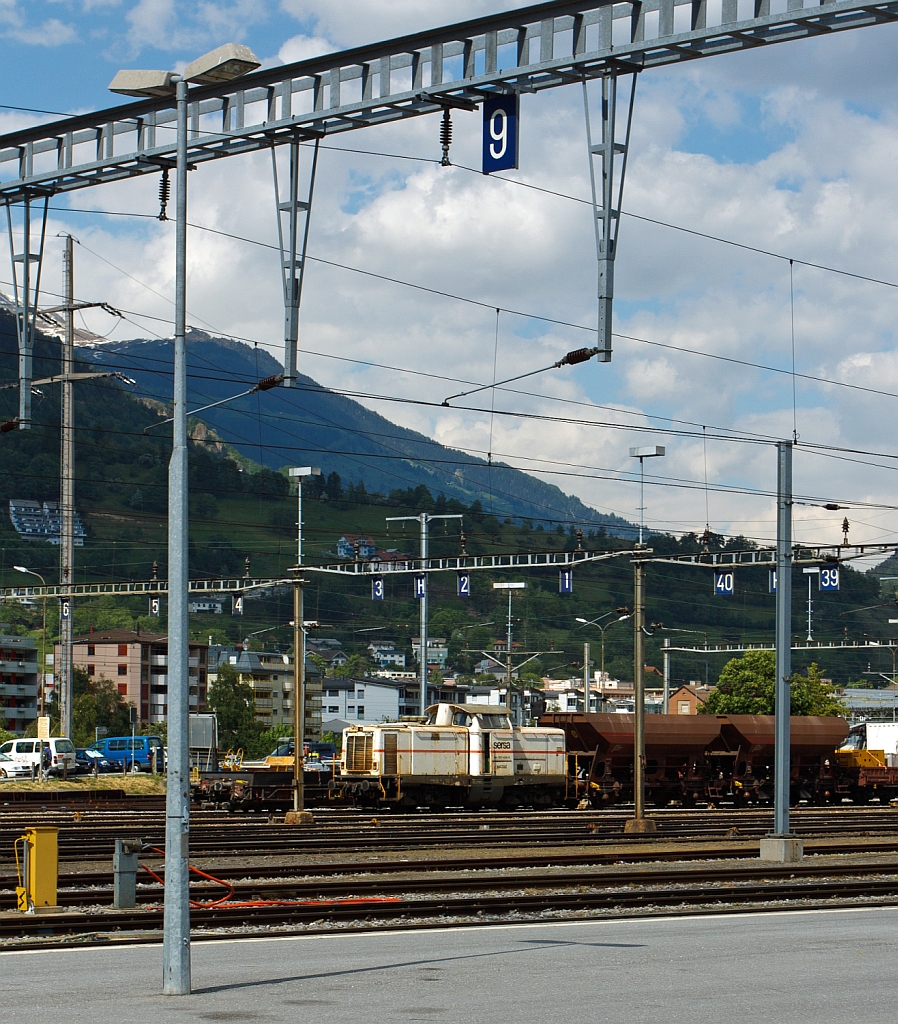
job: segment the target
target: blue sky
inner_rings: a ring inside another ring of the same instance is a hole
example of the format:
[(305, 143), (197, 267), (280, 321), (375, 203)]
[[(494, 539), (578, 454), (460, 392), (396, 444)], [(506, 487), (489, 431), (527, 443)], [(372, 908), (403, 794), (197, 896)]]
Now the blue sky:
[[(888, 26), (702, 61), (640, 76), (625, 209), (800, 260), (892, 280), (898, 258), (898, 204), (892, 201), (893, 169), (898, 156), (898, 82), (894, 74), (897, 28)], [(464, 171), (329, 151), (324, 154), (310, 242), (312, 255), (465, 295), (484, 303), (585, 323), (595, 319), (595, 259), (588, 208)], [(791, 366), (793, 324), (798, 371), (898, 393), (895, 291), (806, 267), (788, 262), (625, 218), (617, 268), (616, 330), (633, 337), (779, 367)], [(450, 21), (443, 0), (0, 0), (1, 101), (11, 106), (77, 113), (120, 103), (105, 87), (121, 67), (175, 68), (225, 41), (244, 41), (269, 66)], [(453, 445), (514, 456), (626, 471), (628, 445), (650, 442), (638, 429), (663, 417), (784, 437), (793, 429), (791, 379), (620, 339), (611, 366), (590, 364), (532, 380), (532, 396), (499, 395), (508, 408), (601, 418), (589, 405), (624, 407), (630, 432), (509, 421), (491, 426), (487, 416), (377, 404), (377, 411)], [(328, 353), (483, 381), (492, 376), (495, 335), (494, 313), (318, 265), (311, 267), (304, 294), (303, 339), (312, 354), (302, 369), (328, 384), (364, 391), (444, 398), (446, 384), (328, 361)], [(144, 317), (170, 315), (171, 229), (154, 221), (56, 213), (52, 231), (71, 230), (82, 241), (76, 277), (79, 293), (135, 312), (133, 322), (116, 327), (94, 313), (85, 326), (119, 339), (166, 328)], [(276, 258), (264, 249), (196, 231), (190, 235), (192, 320), (277, 349), (282, 328)], [(523, 97), (521, 169), (510, 177), (577, 197), (588, 196), (582, 107), (578, 89)], [(275, 240), (268, 157), (261, 155), (204, 167), (191, 177), (191, 220), (271, 244)], [(802, 438), (855, 447), (896, 448), (882, 426), (894, 417), (893, 399), (799, 380), (794, 415)], [(499, 378), (549, 363), (588, 340), (576, 330), (502, 317), (496, 367)], [(805, 490), (893, 503), (891, 473), (804, 455), (795, 465)], [(436, 117), (335, 138), (333, 145), (439, 157)], [(707, 449), (710, 480), (769, 487), (773, 470), (766, 453), (714, 442)], [(156, 181), (145, 180), (72, 194), (57, 205), (155, 214)], [(712, 527), (766, 537), (773, 527), (770, 502), (712, 498)], [(669, 529), (703, 529), (704, 496), (667, 490), (648, 497), (650, 519)], [(598, 507), (631, 516), (636, 505), (631, 485), (551, 477)], [(703, 479), (705, 454), (700, 442), (670, 438), (663, 473), (682, 479)], [(459, 112), (452, 160), (475, 168), (479, 162), (479, 119)], [(872, 510), (852, 538), (898, 536), (898, 517)], [(518, 5), (507, 0), (454, 0), (451, 21)], [(31, 123), (37, 116), (0, 108), (0, 132)]]

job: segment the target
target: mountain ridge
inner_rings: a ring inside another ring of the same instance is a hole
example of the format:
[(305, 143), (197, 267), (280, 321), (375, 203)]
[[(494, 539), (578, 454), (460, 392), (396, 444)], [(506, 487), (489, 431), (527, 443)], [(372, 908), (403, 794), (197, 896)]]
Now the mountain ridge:
[[(201, 411), (197, 416), (243, 455), (276, 470), (295, 463), (299, 454), (310, 456), (304, 461), (321, 461), (324, 473), (336, 472), (344, 481), (363, 482), (367, 490), (384, 493), (421, 486), (469, 504), (476, 500), (496, 516), (526, 519), (550, 525), (561, 523), (604, 528), (611, 535), (634, 537), (636, 526), (617, 516), (598, 512), (574, 496), (527, 473), (444, 446), (421, 433), (396, 424), (385, 417), (301, 374), (294, 389), (278, 388), (259, 394), (247, 395), (218, 408)], [(267, 350), (195, 330), (188, 333), (188, 402), (193, 409), (230, 397), (264, 378), (284, 372), (281, 365)], [(100, 367), (117, 370), (138, 381), (136, 397), (171, 402), (173, 340), (135, 339), (114, 344), (79, 345), (79, 356)]]

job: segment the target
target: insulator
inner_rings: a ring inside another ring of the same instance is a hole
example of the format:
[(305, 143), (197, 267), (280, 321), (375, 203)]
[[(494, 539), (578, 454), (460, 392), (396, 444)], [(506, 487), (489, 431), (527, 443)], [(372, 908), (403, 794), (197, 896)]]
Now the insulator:
[(159, 190), (160, 212), (157, 219), (164, 221), (168, 220), (167, 213), (167, 205), (170, 200), (171, 190), (168, 168), (163, 168), (162, 175), (159, 186)]
[(572, 365), (587, 361), (596, 353), (596, 349), (588, 348), (581, 348), (567, 353), (559, 362), (559, 366)]
[(441, 166), (450, 166), (449, 151), (452, 141), (452, 123), (449, 109), (445, 107), (440, 127), (440, 142), (442, 149), (442, 153)]
[(6, 433), (15, 430), (18, 424), (16, 420), (9, 420), (11, 421), (6, 421), (0, 424), (0, 433)]
[(261, 379), (256, 386), (256, 390), (263, 391), (269, 390), (278, 386), (282, 383), (284, 378), (283, 375), (274, 375)]

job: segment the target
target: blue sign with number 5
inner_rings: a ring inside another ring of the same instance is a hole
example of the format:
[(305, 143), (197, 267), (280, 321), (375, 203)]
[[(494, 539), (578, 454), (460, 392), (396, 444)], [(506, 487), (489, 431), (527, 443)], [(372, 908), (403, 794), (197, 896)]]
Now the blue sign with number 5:
[(821, 568), (819, 575), (819, 591), (837, 591), (840, 589), (839, 584), (839, 569), (835, 567), (831, 568)]
[(482, 170), (484, 174), (518, 168), (518, 150), (519, 98), (516, 94), (509, 96), (498, 96), (486, 100), (483, 105), (483, 149)]

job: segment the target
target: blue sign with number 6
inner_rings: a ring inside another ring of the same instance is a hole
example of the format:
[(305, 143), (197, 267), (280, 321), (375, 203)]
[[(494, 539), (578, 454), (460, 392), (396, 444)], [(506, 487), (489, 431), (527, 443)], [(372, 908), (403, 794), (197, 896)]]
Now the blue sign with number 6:
[(821, 568), (819, 575), (819, 591), (837, 591), (840, 589), (839, 584), (839, 569), (835, 567), (831, 568)]
[(519, 99), (517, 95), (495, 97), (485, 100), (483, 107), (483, 149), (482, 170), (484, 174), (518, 168), (518, 143)]

